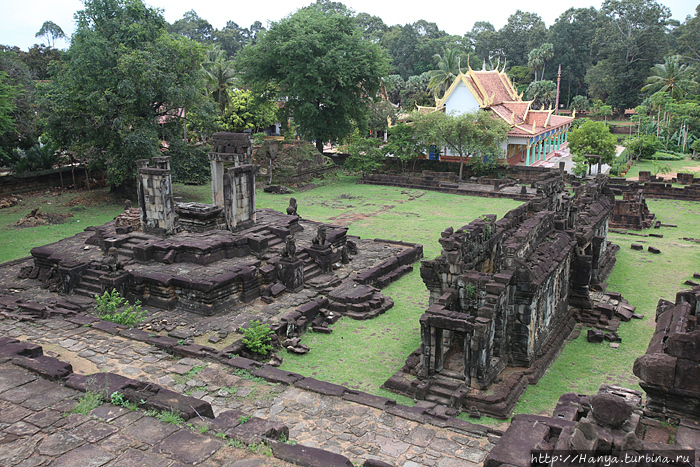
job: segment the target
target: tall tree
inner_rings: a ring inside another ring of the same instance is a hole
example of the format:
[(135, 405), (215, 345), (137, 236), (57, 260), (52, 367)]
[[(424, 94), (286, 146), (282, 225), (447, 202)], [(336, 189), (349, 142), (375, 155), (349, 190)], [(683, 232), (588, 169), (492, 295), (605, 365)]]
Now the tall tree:
[(437, 69), (427, 72), (430, 79), (428, 87), (436, 96), (442, 95), (450, 87), (460, 71), (461, 66), (467, 67), (466, 57), (454, 49), (446, 49), (442, 55), (436, 53), (433, 57), (437, 65)]
[(527, 65), (529, 51), (537, 47), (544, 42), (546, 35), (546, 30), (545, 25), (540, 16), (534, 13), (517, 10), (516, 13), (510, 16), (507, 23), (499, 31), (499, 38), (505, 57), (511, 65)]
[(221, 113), (223, 113), (229, 101), (229, 89), (233, 85), (235, 77), (233, 62), (228, 60), (224, 51), (217, 47), (212, 47), (207, 52), (206, 59), (202, 65), (202, 69), (205, 76), (207, 89), (211, 97), (219, 106)]
[(5, 109), (8, 105), (13, 110), (8, 114), (13, 128), (0, 131), (0, 151), (6, 155), (11, 154), (14, 149), (28, 149), (36, 142), (38, 137), (36, 103), (36, 86), (32, 79), (28, 67), (21, 61), (20, 56), (21, 51), (0, 52), (0, 74), (4, 74), (4, 87)]
[(363, 37), (352, 16), (348, 13), (323, 11), (313, 4), (273, 24), (258, 40), (256, 44), (247, 46), (237, 56), (236, 63), (242, 74), (243, 82), (258, 88), (272, 84), (280, 97), (285, 97), (285, 109), (294, 120), (302, 136), (308, 140), (316, 140), (317, 148), (322, 151), (324, 141), (337, 140), (351, 133), (355, 126), (366, 128), (368, 102), (378, 93), (382, 77), (388, 73), (388, 58), (381, 48)]
[(700, 62), (700, 3), (696, 8), (695, 16), (686, 18), (688, 19), (678, 28), (678, 52), (686, 56), (694, 62)]
[(599, 48), (595, 68), (602, 68), (601, 73), (616, 77), (605, 102), (618, 109), (634, 107), (640, 103), (639, 91), (642, 87), (651, 66), (662, 61), (667, 49), (666, 30), (667, 21), (671, 14), (669, 9), (653, 0), (606, 0), (601, 7), (598, 27), (596, 31), (596, 44)]
[(647, 77), (646, 84), (641, 90), (652, 93), (659, 92), (667, 93), (673, 98), (680, 98), (690, 91), (696, 91), (698, 84), (693, 77), (695, 69), (681, 62), (682, 57), (678, 55), (664, 57), (664, 64), (657, 64), (652, 68), (651, 75)]
[[(0, 135), (14, 131), (15, 127), (13, 115), (15, 108), (14, 100), (17, 93), (17, 88), (9, 83), (8, 75), (4, 71), (0, 71)], [(9, 161), (9, 154), (6, 154), (5, 149), (0, 146), (0, 165), (4, 165), (4, 163)]]
[(173, 34), (178, 34), (195, 41), (207, 44), (211, 43), (213, 39), (214, 28), (208, 21), (200, 17), (195, 10), (190, 10), (185, 13), (181, 19), (176, 21), (171, 25), (167, 26), (168, 31)]
[(588, 8), (570, 8), (561, 15), (549, 29), (548, 41), (553, 44), (553, 52), (556, 58), (555, 64), (560, 64), (562, 68), (561, 85), (561, 92), (567, 98), (559, 101), (569, 101), (573, 95), (586, 93), (585, 82), (585, 76), (592, 63), (594, 53), (592, 43), (594, 38), (598, 12), (594, 7)]
[(45, 21), (39, 31), (35, 35), (35, 37), (45, 37), (47, 42), (48, 47), (53, 47), (55, 43), (56, 39), (64, 38), (65, 34), (61, 27), (51, 21)]
[(136, 160), (160, 154), (158, 140), (182, 136), (182, 122), (169, 134), (163, 134), (169, 127), (156, 124), (162, 116), (168, 121), (178, 120), (179, 109), (188, 108), (199, 95), (203, 47), (181, 36), (171, 36), (166, 30), (166, 23), (160, 11), (146, 6), (139, 0), (85, 0), (85, 9), (76, 13), (77, 27), (64, 61), (48, 88), (45, 113), (53, 139), (66, 149), (91, 157), (105, 168), (107, 180), (114, 188), (132, 194), (135, 187)]

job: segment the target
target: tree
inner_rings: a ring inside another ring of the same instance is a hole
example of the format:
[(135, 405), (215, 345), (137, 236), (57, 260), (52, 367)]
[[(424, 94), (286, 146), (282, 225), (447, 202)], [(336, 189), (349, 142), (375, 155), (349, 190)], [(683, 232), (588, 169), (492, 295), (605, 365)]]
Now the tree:
[(664, 57), (664, 64), (655, 64), (651, 71), (651, 75), (646, 80), (646, 85), (642, 87), (642, 91), (647, 91), (651, 93), (660, 92), (667, 93), (673, 98), (681, 98), (687, 93), (696, 89), (698, 85), (693, 76), (694, 69), (687, 65), (681, 63), (682, 56), (677, 55)]
[(690, 59), (695, 62), (700, 62), (700, 3), (696, 8), (695, 17), (688, 17), (684, 24), (681, 25), (678, 29), (679, 35), (678, 40), (679, 52)]
[(648, 135), (638, 134), (625, 140), (623, 144), (627, 149), (629, 151), (639, 159), (651, 159), (654, 154), (661, 148), (661, 143), (655, 135)]
[[(568, 138), (568, 145), (570, 152), (576, 156), (594, 155), (598, 155), (602, 156), (601, 162), (605, 164), (610, 164), (614, 159), (616, 153), (617, 141), (616, 137), (612, 134), (607, 126), (604, 122), (594, 121), (587, 120), (578, 128), (571, 131)], [(589, 160), (589, 168), (591, 163)]]
[(447, 147), (452, 154), (460, 158), (459, 180), (462, 180), (464, 163), (468, 156), (472, 156), (473, 161), (481, 161), (482, 157), (502, 153), (502, 145), (507, 139), (509, 125), (499, 119), (493, 119), (489, 113), (482, 111), (477, 111), (473, 113), (464, 113), (457, 115), (448, 115), (441, 111), (437, 111), (426, 115), (413, 114), (418, 138), (425, 144), (435, 144)]
[(384, 151), (380, 148), (381, 140), (377, 138), (365, 138), (356, 136), (347, 147), (349, 155), (344, 164), (348, 169), (361, 171), (363, 177), (367, 174), (382, 167), (385, 157)]
[[(4, 131), (0, 131), (0, 153), (4, 154), (7, 162), (7, 158), (13, 159), (12, 155), (15, 149), (26, 150), (36, 143), (38, 136), (37, 125), (38, 121), (36, 109), (36, 86), (32, 79), (28, 67), (23, 63), (18, 55), (18, 51), (0, 52), (0, 75), (4, 74), (1, 94), (3, 95), (2, 99), (5, 103), (2, 107), (13, 110), (2, 112), (6, 117)], [(11, 122), (11, 130), (7, 126), (7, 117)]]
[(429, 72), (430, 81), (427, 88), (432, 91), (436, 96), (444, 94), (454, 81), (460, 72), (462, 61), (466, 62), (466, 57), (454, 49), (446, 49), (442, 55), (436, 53), (433, 57), (437, 64), (437, 69)]
[(45, 21), (39, 31), (35, 35), (35, 37), (45, 37), (47, 42), (48, 47), (52, 48), (56, 40), (57, 39), (64, 38), (65, 34), (61, 27), (51, 21)]
[(551, 81), (544, 80), (542, 81), (536, 81), (531, 83), (527, 88), (526, 93), (527, 99), (533, 101), (532, 108), (544, 108), (554, 104), (556, 97), (556, 84)]
[(210, 44), (213, 39), (214, 28), (208, 21), (198, 16), (195, 10), (189, 10), (184, 14), (182, 19), (176, 21), (171, 25), (167, 26), (168, 32), (181, 35), (189, 39), (205, 44)]
[(233, 63), (227, 59), (223, 50), (217, 47), (212, 47), (207, 51), (206, 60), (202, 65), (202, 69), (205, 77), (207, 89), (211, 97), (219, 106), (221, 113), (223, 113), (229, 100), (229, 89), (233, 84), (235, 77), (235, 73)]
[[(666, 25), (671, 14), (669, 9), (653, 0), (606, 0), (601, 7), (598, 25), (595, 35), (595, 45), (598, 49), (595, 66), (589, 72), (596, 68), (599, 75), (613, 77), (606, 90), (607, 96), (597, 95), (605, 100), (606, 104), (618, 109), (633, 108), (640, 102), (639, 91), (644, 84), (648, 71), (652, 64), (661, 62), (667, 49)], [(597, 77), (587, 78), (588, 83), (596, 83)]]
[(294, 120), (302, 137), (308, 140), (316, 140), (316, 147), (322, 152), (324, 141), (338, 140), (352, 133), (356, 126), (364, 130), (367, 125), (367, 110), (370, 98), (376, 96), (380, 88), (381, 78), (388, 73), (388, 58), (379, 46), (363, 38), (350, 13), (334, 12), (326, 13), (313, 5), (304, 8), (276, 23), (258, 39), (257, 43), (247, 46), (237, 56), (236, 64), (242, 74), (243, 82), (258, 89), (272, 84), (280, 98), (286, 99), (284, 109)]
[[(50, 136), (65, 149), (90, 158), (104, 167), (108, 183), (116, 190), (131, 195), (135, 192), (136, 160), (161, 154), (159, 140), (178, 137), (182, 134), (181, 109), (192, 108), (202, 86), (200, 70), (204, 54), (202, 46), (181, 36), (172, 36), (166, 30), (166, 23), (160, 11), (146, 6), (139, 0), (85, 0), (85, 9), (76, 13), (77, 27), (65, 59), (48, 87), (44, 104), (44, 113), (47, 117)], [(168, 124), (157, 125), (162, 117)]]
[(577, 111), (586, 111), (590, 109), (590, 104), (588, 98), (585, 96), (579, 95), (575, 95), (571, 101), (571, 108)]
[(531, 50), (528, 56), (528, 66), (532, 68), (534, 72), (534, 81), (538, 81), (537, 74), (540, 67), (541, 69), (540, 80), (544, 79), (544, 75), (546, 64), (549, 61), (553, 58), (553, 45), (550, 43), (546, 43), (538, 48)]
[(250, 90), (228, 90), (229, 97), (228, 100), (229, 104), (226, 109), (221, 119), (224, 129), (231, 132), (240, 132), (251, 129), (256, 133), (263, 129), (272, 125), (277, 121), (277, 110), (276, 102), (265, 100), (264, 97), (256, 98)]
[(426, 146), (421, 140), (414, 126), (409, 125), (405, 123), (400, 123), (390, 129), (388, 141), (384, 148), (386, 153), (396, 159), (404, 172), (406, 169), (406, 164), (411, 161), (415, 161), (419, 156), (425, 154), (426, 150)]
[[(14, 100), (16, 96), (17, 90), (15, 86), (10, 85), (7, 73), (0, 71), (0, 135), (14, 131), (15, 127), (13, 115), (15, 108)], [(9, 161), (9, 154), (6, 154), (2, 147), (0, 147), (0, 161), (7, 162)]]
[(518, 10), (508, 18), (508, 22), (499, 31), (499, 40), (505, 57), (511, 65), (527, 65), (528, 57), (528, 52), (544, 42), (546, 35), (545, 25), (540, 16), (535, 13), (525, 12)]

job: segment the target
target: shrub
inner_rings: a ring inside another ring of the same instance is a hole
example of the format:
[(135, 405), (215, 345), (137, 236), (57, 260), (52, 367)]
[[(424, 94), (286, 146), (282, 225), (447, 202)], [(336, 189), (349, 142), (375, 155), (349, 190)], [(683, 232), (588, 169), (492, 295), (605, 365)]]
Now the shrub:
[(629, 151), (640, 159), (650, 159), (661, 147), (661, 143), (655, 135), (637, 135), (636, 136), (625, 139), (623, 144)]
[(69, 413), (76, 413), (86, 415), (96, 408), (100, 406), (103, 402), (101, 394), (97, 392), (88, 391), (79, 398), (78, 403)]
[(261, 324), (258, 320), (249, 322), (249, 328), (243, 330), (244, 335), (243, 342), (248, 350), (255, 353), (266, 355), (274, 349), (270, 343), (273, 332), (267, 324)]
[(129, 326), (133, 326), (143, 321), (146, 315), (146, 311), (141, 309), (141, 303), (138, 299), (133, 305), (125, 305), (126, 300), (120, 296), (119, 292), (113, 289), (111, 292), (107, 291), (101, 296), (95, 294), (95, 299), (97, 303), (95, 307), (96, 314), (103, 320), (110, 321), (115, 323)]

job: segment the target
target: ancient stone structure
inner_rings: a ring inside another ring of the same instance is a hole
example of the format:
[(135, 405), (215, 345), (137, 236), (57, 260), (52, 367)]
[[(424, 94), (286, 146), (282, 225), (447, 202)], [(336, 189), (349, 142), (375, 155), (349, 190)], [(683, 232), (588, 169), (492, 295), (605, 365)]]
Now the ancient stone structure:
[(645, 354), (637, 358), (634, 365), (634, 373), (643, 381), (639, 384), (647, 394), (647, 410), (657, 416), (678, 418), (690, 416), (700, 421), (700, 327), (697, 322), (700, 315), (700, 286), (692, 289), (680, 292), (676, 296), (675, 304), (665, 300), (660, 300), (657, 307), (656, 329)]
[(172, 185), (169, 156), (151, 158), (155, 167), (149, 167), (149, 160), (143, 159), (137, 161), (138, 202), (141, 215), (141, 225), (143, 232), (151, 234), (162, 235), (175, 233), (177, 229), (177, 219), (172, 194)]
[(624, 192), (622, 200), (615, 200), (614, 210), (609, 223), (610, 228), (640, 230), (651, 227), (655, 219), (655, 215), (649, 211), (644, 194), (644, 190), (640, 189), (635, 192)]
[(218, 228), (219, 219), (223, 212), (223, 208), (219, 206), (201, 203), (190, 202), (188, 203), (177, 203), (175, 210), (179, 217), (180, 228), (190, 232), (206, 232)]
[[(564, 188), (562, 177), (556, 175), (535, 183), (539, 197), (511, 211), (497, 222), (495, 216), (484, 216), (456, 230), (451, 228), (442, 232), (440, 240), (443, 250), (439, 258), (422, 262), (421, 275), (430, 293), (430, 306), (421, 318), (421, 348), (410, 357), (405, 368), (385, 383), (385, 387), (421, 399), (436, 401), (457, 409), (476, 406), (481, 412), (504, 418), (528, 383), (539, 379), (574, 326), (571, 306), (593, 310), (590, 290), (604, 281), (614, 262), (614, 250), (606, 240), (608, 221), (613, 206), (612, 195), (605, 185), (605, 178), (577, 187), (572, 198)], [(498, 395), (487, 395), (486, 390), (494, 385), (506, 367), (517, 367), (499, 385)]]
[[(484, 467), (527, 467), (531, 465), (590, 465), (593, 458), (614, 456), (619, 459), (629, 459), (623, 464), (632, 467), (651, 465), (646, 455), (667, 456), (673, 459), (665, 465), (696, 465), (692, 449), (697, 448), (699, 430), (681, 424), (675, 444), (669, 444), (669, 435), (658, 421), (642, 418), (641, 392), (616, 386), (602, 386), (597, 394), (591, 396), (572, 393), (562, 395), (551, 417), (523, 414), (514, 416), (508, 429), (484, 461)], [(552, 455), (561, 456), (560, 461), (552, 463)], [(686, 456), (685, 460), (675, 455)]]

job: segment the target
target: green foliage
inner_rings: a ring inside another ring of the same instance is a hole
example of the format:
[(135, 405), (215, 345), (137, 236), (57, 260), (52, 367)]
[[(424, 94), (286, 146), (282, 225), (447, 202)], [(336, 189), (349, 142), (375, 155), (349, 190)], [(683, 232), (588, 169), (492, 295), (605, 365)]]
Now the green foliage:
[(578, 95), (573, 97), (570, 107), (578, 111), (586, 111), (590, 109), (590, 104), (587, 97), (582, 95)]
[[(138, 409), (138, 404), (127, 399), (126, 399), (122, 393), (115, 391), (110, 396), (110, 403), (113, 405), (123, 407), (133, 411)], [(145, 401), (141, 401), (142, 403)]]
[(654, 169), (653, 171), (654, 175), (663, 174), (669, 173), (672, 170), (670, 164), (668, 163), (661, 162), (656, 159), (652, 161)]
[[(77, 28), (71, 39), (70, 48), (47, 89), (43, 105), (50, 135), (64, 149), (73, 151), (80, 155), (88, 155), (105, 168), (107, 181), (115, 187), (131, 192), (135, 187), (136, 160), (159, 155), (159, 140), (182, 136), (182, 121), (178, 109), (193, 107), (202, 86), (200, 70), (203, 57), (203, 47), (181, 36), (171, 36), (165, 29), (166, 23), (160, 11), (146, 6), (139, 0), (85, 0), (85, 9), (76, 13)], [(156, 125), (162, 117), (168, 123)]]
[(346, 160), (344, 166), (351, 170), (357, 170), (361, 172), (363, 176), (382, 167), (385, 159), (385, 152), (380, 148), (381, 140), (374, 137), (364, 138), (358, 136), (353, 139), (351, 143), (346, 146), (346, 149), (350, 155)]
[[(458, 156), (461, 160), (459, 178), (462, 179), (464, 161), (468, 156), (472, 156), (471, 163), (478, 169), (481, 163), (491, 166), (495, 163), (496, 155), (500, 156), (502, 152), (502, 144), (506, 140), (509, 126), (501, 120), (492, 118), (489, 113), (482, 111), (472, 113), (465, 113), (457, 115), (448, 115), (443, 112), (435, 112), (425, 115), (415, 113), (412, 117), (415, 122), (415, 130), (418, 138), (425, 144), (436, 144), (447, 147), (454, 156)], [(483, 156), (487, 156), (487, 161), (484, 161)]]
[(155, 416), (158, 420), (178, 426), (182, 426), (185, 421), (178, 410), (172, 408), (166, 411), (162, 411)]
[(65, 34), (61, 27), (51, 21), (45, 21), (39, 31), (35, 35), (35, 37), (45, 37), (47, 41), (47, 45), (52, 48), (56, 39), (64, 38)]
[(568, 138), (569, 148), (572, 154), (581, 156), (588, 155), (598, 155), (602, 156), (602, 163), (609, 164), (613, 159), (616, 152), (617, 140), (615, 136), (611, 134), (609, 128), (602, 122), (586, 121), (578, 128), (571, 131)]
[(242, 132), (245, 130), (252, 129), (258, 131), (274, 124), (278, 119), (278, 109), (276, 103), (261, 96), (255, 97), (250, 90), (228, 90), (229, 97), (227, 106), (220, 120), (224, 129), (231, 132)]
[(243, 330), (244, 338), (242, 340), (248, 350), (252, 352), (266, 355), (274, 349), (271, 344), (272, 336), (274, 333), (267, 324), (262, 324), (257, 320), (249, 322), (249, 327)]
[(257, 376), (253, 375), (248, 371), (244, 369), (235, 369), (231, 372), (235, 375), (241, 377), (241, 378), (246, 380), (251, 381), (262, 383), (268, 382), (264, 379)]
[(528, 100), (532, 100), (533, 102), (532, 106), (536, 109), (548, 107), (553, 105), (556, 99), (556, 85), (554, 82), (547, 80), (542, 80), (540, 81), (534, 81), (528, 86), (525, 94)]
[(95, 312), (101, 319), (128, 326), (134, 326), (144, 320), (147, 314), (146, 310), (141, 310), (140, 301), (138, 300), (132, 305), (126, 303), (126, 300), (120, 296), (119, 292), (114, 289), (111, 291), (105, 291), (103, 295), (95, 295), (95, 299), (97, 303), (95, 307)]
[(103, 404), (102, 396), (99, 392), (87, 391), (78, 399), (78, 403), (70, 412), (84, 415), (88, 415), (91, 411)]
[(352, 133), (356, 127), (363, 131), (367, 129), (367, 116), (368, 98), (377, 95), (382, 77), (388, 72), (388, 58), (379, 45), (364, 39), (349, 13), (333, 11), (325, 12), (318, 6), (311, 5), (273, 24), (254, 44), (246, 46), (237, 56), (237, 66), (242, 72), (243, 82), (262, 90), (273, 84), (276, 94), (287, 98), (284, 109), (298, 125), (298, 133), (307, 140), (316, 140), (318, 149), (325, 140), (337, 141)]
[(683, 57), (678, 55), (664, 57), (664, 64), (655, 64), (651, 71), (651, 75), (646, 78), (646, 85), (641, 89), (652, 94), (656, 92), (668, 93), (671, 98), (680, 98), (689, 92), (697, 91), (698, 83), (694, 76), (696, 70), (691, 66), (682, 63)]
[(387, 143), (384, 148), (384, 152), (390, 156), (395, 158), (405, 172), (408, 163), (415, 160), (426, 152), (426, 147), (420, 139), (416, 131), (415, 127), (404, 123), (400, 123), (390, 129)]
[(638, 159), (651, 159), (654, 154), (661, 148), (661, 143), (656, 136), (652, 135), (637, 134), (637, 135), (627, 138), (622, 144)]
[(174, 139), (171, 143), (165, 155), (172, 156), (171, 162), (172, 176), (174, 182), (188, 183), (193, 184), (202, 184), (210, 182), (211, 177), (210, 166), (208, 155), (210, 147), (201, 143), (195, 144), (185, 142), (180, 139)]
[(526, 66), (518, 65), (510, 68), (507, 72), (509, 78), (510, 78), (514, 85), (519, 86), (527, 86), (533, 81), (532, 70)]
[(459, 73), (461, 66), (467, 62), (466, 56), (461, 53), (457, 50), (450, 48), (446, 48), (442, 55), (436, 53), (433, 57), (438, 68), (428, 72), (430, 80), (427, 88), (437, 96), (442, 96), (452, 84)]
[(582, 155), (577, 155), (573, 157), (574, 164), (572, 168), (572, 173), (576, 176), (580, 178), (585, 177), (587, 173), (589, 168), (589, 164), (587, 159)]
[(252, 415), (243, 415), (239, 417), (238, 420), (240, 424), (244, 424), (249, 421), (252, 417)]
[(18, 91), (16, 86), (9, 85), (9, 78), (6, 72), (0, 70), (0, 133), (5, 133), (14, 130), (13, 112), (15, 108), (14, 99)]

